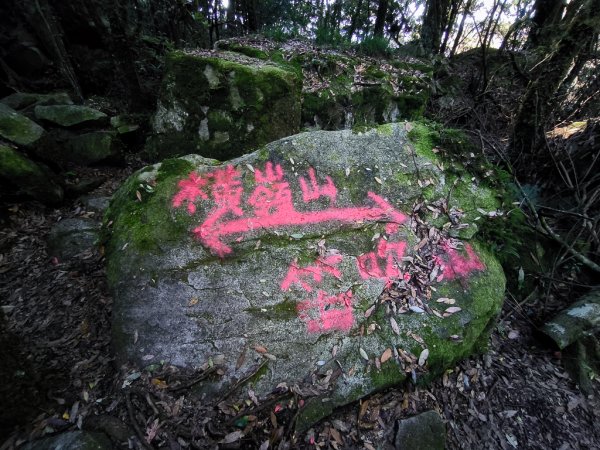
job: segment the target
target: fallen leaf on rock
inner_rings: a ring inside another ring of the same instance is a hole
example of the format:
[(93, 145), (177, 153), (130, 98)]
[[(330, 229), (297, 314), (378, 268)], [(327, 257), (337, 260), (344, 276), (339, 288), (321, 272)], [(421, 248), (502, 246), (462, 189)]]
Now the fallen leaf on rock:
[(427, 360), (429, 355), (429, 351), (428, 349), (424, 349), (421, 353), (418, 360), (418, 364), (419, 366), (423, 366)]
[(236, 370), (238, 370), (243, 364), (245, 360), (246, 352), (246, 348), (244, 348), (240, 354), (237, 359), (236, 366)]
[(441, 303), (452, 305), (455, 304), (456, 300), (451, 298), (442, 297), (438, 299), (437, 298), (436, 302)]
[(389, 348), (387, 348), (380, 357), (381, 363), (384, 363), (389, 360), (392, 356), (392, 350)]
[(456, 307), (452, 306), (454, 307), (450, 307), (445, 310), (443, 315), (446, 317), (457, 312), (460, 312), (462, 309), (460, 307)]
[(188, 307), (189, 305), (190, 307), (196, 305), (199, 301), (200, 300), (196, 297), (192, 297), (188, 303)]
[(257, 343), (254, 347), (255, 351), (259, 353), (263, 354), (268, 352), (267, 348), (258, 344)]
[(397, 335), (401, 334), (400, 333), (399, 327), (396, 321), (393, 317), (390, 317), (390, 322), (393, 332)]
[(359, 348), (359, 352), (362, 358), (363, 358), (368, 361), (369, 359), (368, 355), (364, 349), (363, 348)]

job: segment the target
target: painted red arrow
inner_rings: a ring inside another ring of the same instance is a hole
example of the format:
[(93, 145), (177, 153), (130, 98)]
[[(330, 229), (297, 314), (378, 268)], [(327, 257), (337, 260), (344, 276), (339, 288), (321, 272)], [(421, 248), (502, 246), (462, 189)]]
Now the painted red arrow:
[(383, 198), (372, 192), (368, 192), (368, 196), (375, 205), (371, 206), (340, 208), (331, 208), (321, 211), (314, 211), (300, 212), (293, 209), (275, 214), (271, 214), (260, 217), (255, 216), (219, 222), (217, 217), (209, 218), (202, 224), (194, 229), (194, 233), (206, 247), (219, 257), (223, 257), (231, 253), (232, 249), (222, 240), (229, 236), (259, 229), (270, 229), (291, 226), (297, 226), (329, 222), (335, 222), (345, 224), (350, 224), (362, 221), (374, 222), (383, 220), (399, 224), (405, 222), (407, 218), (404, 214), (398, 211)]

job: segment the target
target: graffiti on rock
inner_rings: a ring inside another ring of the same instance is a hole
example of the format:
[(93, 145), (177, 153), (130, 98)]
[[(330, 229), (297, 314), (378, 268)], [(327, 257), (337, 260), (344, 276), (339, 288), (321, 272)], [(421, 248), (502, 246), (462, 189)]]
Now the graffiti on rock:
[[(328, 198), (328, 207), (318, 210), (313, 207), (307, 210), (298, 209), (294, 203), (294, 195), (282, 166), (268, 161), (262, 169), (252, 168), (255, 184), (247, 193), (240, 170), (232, 165), (201, 174), (194, 172), (178, 183), (178, 191), (171, 202), (174, 208), (185, 207), (190, 215), (196, 214), (197, 202), (207, 202), (210, 208), (203, 222), (193, 230), (194, 235), (214, 254), (222, 258), (232, 253), (231, 241), (242, 241), (247, 233), (327, 223), (348, 225), (367, 222), (385, 222), (386, 236), (379, 236), (373, 251), (354, 257), (358, 277), (364, 280), (371, 279), (383, 280), (388, 285), (399, 278), (410, 279), (410, 275), (400, 271), (408, 243), (398, 239), (399, 226), (407, 221), (407, 216), (393, 207), (388, 201), (373, 192), (367, 192), (367, 205), (361, 206), (340, 207), (336, 206), (338, 191), (332, 178), (327, 176), (320, 182), (313, 167), (309, 168), (307, 175), (298, 178), (299, 191), (296, 196), (305, 204)], [(283, 292), (293, 288), (301, 290), (307, 295), (296, 306), (299, 319), (306, 324), (308, 333), (320, 333), (351, 330), (355, 323), (352, 289), (330, 293), (322, 288), (327, 277), (342, 281), (343, 274), (339, 266), (345, 257), (336, 254), (319, 257), (304, 267), (293, 260), (279, 286)], [(469, 244), (465, 245), (466, 256), (447, 241), (442, 241), (440, 254), (434, 257), (435, 262), (442, 270), (436, 281), (464, 278), (475, 271), (482, 271), (486, 268)]]
[[(331, 222), (346, 224), (369, 221), (384, 221), (400, 224), (406, 221), (406, 216), (397, 210), (381, 197), (371, 191), (366, 194), (372, 205), (367, 206), (338, 208), (333, 206), (320, 211), (298, 211), (294, 206), (292, 192), (281, 165), (267, 162), (264, 170), (255, 169), (254, 174), (256, 187), (246, 198), (246, 208), (252, 212), (246, 212), (242, 209), (243, 191), (240, 171), (232, 166), (204, 174), (191, 173), (188, 178), (179, 182), (179, 191), (173, 199), (173, 207), (181, 207), (186, 201), (188, 213), (194, 214), (196, 210), (195, 202), (199, 200), (208, 200), (212, 197), (215, 205), (203, 223), (194, 229), (194, 233), (206, 247), (219, 257), (224, 257), (232, 253), (232, 249), (225, 241), (229, 237), (257, 230), (266, 230)], [(308, 171), (310, 186), (302, 177), (300, 184), (304, 203), (316, 200), (322, 196), (330, 198), (331, 203), (336, 203), (337, 189), (329, 176), (324, 185), (318, 185), (314, 169)]]

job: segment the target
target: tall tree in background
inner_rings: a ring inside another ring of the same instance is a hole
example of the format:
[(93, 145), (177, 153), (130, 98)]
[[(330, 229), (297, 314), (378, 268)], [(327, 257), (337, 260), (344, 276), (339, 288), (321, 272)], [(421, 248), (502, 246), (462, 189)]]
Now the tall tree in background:
[(384, 34), (384, 27), (386, 19), (388, 8), (388, 0), (379, 0), (376, 14), (376, 18), (374, 26), (373, 36), (382, 38)]
[(420, 43), (423, 49), (426, 54), (438, 54), (444, 52), (458, 16), (458, 12), (462, 4), (462, 0), (427, 0), (423, 17), (422, 22)]
[(533, 8), (534, 14), (531, 23), (531, 28), (528, 37), (526, 47), (534, 48), (544, 44), (547, 40), (552, 38), (553, 33), (557, 32), (567, 3), (563, 0), (536, 0)]
[[(519, 109), (513, 123), (513, 133), (511, 145), (515, 161), (526, 171), (535, 165), (536, 158), (541, 156), (539, 151), (544, 140), (544, 127), (550, 115), (555, 95), (571, 72), (579, 56), (589, 48), (590, 40), (597, 38), (600, 27), (600, 0), (573, 0), (568, 4), (563, 18), (558, 23), (554, 20), (545, 23), (554, 31), (549, 33), (542, 29), (537, 31), (538, 35), (554, 36), (552, 40), (536, 47), (539, 62), (531, 72), (532, 78), (521, 100)], [(535, 5), (546, 3), (540, 1)]]

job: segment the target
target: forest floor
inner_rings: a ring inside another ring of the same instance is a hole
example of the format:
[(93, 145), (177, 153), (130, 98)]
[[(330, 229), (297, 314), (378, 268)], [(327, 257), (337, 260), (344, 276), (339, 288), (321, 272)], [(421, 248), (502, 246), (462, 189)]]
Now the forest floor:
[[(56, 210), (34, 203), (9, 204), (0, 217), (0, 304), (5, 312), (10, 332), (17, 336), (39, 400), (30, 419), (8, 436), (0, 436), (1, 450), (15, 448), (33, 438), (79, 428), (103, 430), (114, 438), (136, 434), (143, 443), (142, 448), (213, 448), (220, 442), (222, 448), (267, 448), (263, 442), (271, 440), (271, 448), (393, 448), (395, 421), (432, 408), (440, 413), (446, 424), (448, 448), (479, 448), (600, 449), (600, 389), (597, 381), (595, 396), (584, 397), (561, 366), (561, 354), (541, 343), (531, 319), (532, 304), (519, 304), (508, 298), (491, 338), (488, 352), (463, 361), (427, 388), (407, 385), (386, 391), (344, 408), (306, 432), (295, 436), (292, 429), (293, 411), (286, 409), (285, 397), (257, 400), (242, 417), (225, 402), (216, 406), (203, 404), (193, 393), (191, 386), (203, 376), (202, 372), (186, 373), (169, 366), (160, 367), (151, 372), (114, 366), (109, 352), (111, 300), (107, 287), (103, 257), (98, 249), (86, 251), (68, 261), (59, 261), (48, 254), (46, 240), (50, 228), (60, 220), (71, 217), (95, 217), (75, 199)], [(110, 195), (133, 169), (88, 169), (87, 175), (105, 176), (107, 180), (93, 195)], [(15, 416), (32, 406), (16, 387), (11, 407)], [(14, 380), (1, 380), (10, 385)]]

